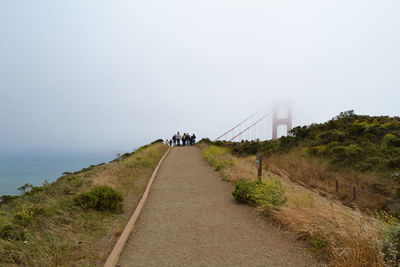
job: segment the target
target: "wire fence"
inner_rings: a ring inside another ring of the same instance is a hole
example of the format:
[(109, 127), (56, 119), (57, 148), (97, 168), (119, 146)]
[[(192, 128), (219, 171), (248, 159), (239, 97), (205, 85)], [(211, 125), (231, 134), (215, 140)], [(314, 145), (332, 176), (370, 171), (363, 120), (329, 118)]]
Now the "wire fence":
[(351, 201), (357, 203), (361, 207), (365, 207), (372, 208), (381, 207), (388, 198), (386, 196), (363, 189), (359, 186), (346, 183), (340, 183), (337, 179), (335, 182), (335, 188), (334, 192), (339, 199), (343, 201)]
[[(328, 193), (335, 196), (344, 203), (347, 204), (356, 203), (358, 207), (363, 208), (369, 208), (371, 209), (383, 207), (381, 206), (387, 201), (391, 199), (383, 193), (370, 192), (375, 189), (372, 188), (368, 189), (363, 188), (362, 185), (357, 185), (336, 180), (325, 181), (321, 183), (321, 181), (317, 181), (309, 180), (310, 181), (296, 180), (295, 178), (294, 182), (299, 182), (305, 186), (314, 189)], [(266, 166), (264, 170), (269, 171)], [(281, 173), (277, 173), (280, 177)]]

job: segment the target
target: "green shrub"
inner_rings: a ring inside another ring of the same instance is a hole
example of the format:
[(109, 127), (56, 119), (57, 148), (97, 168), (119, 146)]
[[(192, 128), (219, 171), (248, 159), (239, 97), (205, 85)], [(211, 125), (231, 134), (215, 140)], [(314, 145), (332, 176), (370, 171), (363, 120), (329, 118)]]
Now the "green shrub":
[(311, 252), (317, 253), (323, 249), (328, 245), (328, 243), (324, 238), (320, 237), (309, 240), (311, 241), (310, 242), (310, 248), (309, 248)]
[(241, 156), (252, 155), (256, 155), (261, 149), (260, 142), (253, 141), (249, 142), (245, 141), (247, 142), (236, 143), (233, 145), (232, 146), (232, 153), (235, 153), (233, 154)]
[(284, 190), (282, 185), (280, 181), (272, 178), (270, 178), (266, 181), (238, 181), (235, 185), (235, 189), (232, 194), (238, 202), (243, 203), (247, 203), (257, 205), (276, 206), (280, 206), (284, 204), (288, 199), (284, 196)]
[(34, 195), (38, 193), (38, 192), (42, 192), (44, 188), (43, 186), (33, 186), (30, 191), (28, 191), (24, 194), (27, 195)]
[(386, 162), (388, 167), (391, 168), (399, 168), (400, 166), (400, 157), (392, 157), (386, 160)]
[(202, 139), (197, 143), (201, 144), (205, 144), (208, 145), (212, 144), (212, 141), (208, 138), (204, 138)]
[(0, 238), (6, 240), (10, 241), (17, 240), (24, 240), (25, 238), (25, 233), (23, 229), (19, 226), (12, 224), (8, 224), (1, 227), (0, 228)]
[(338, 142), (340, 143), (344, 141), (346, 136), (344, 132), (339, 130), (330, 130), (332, 131), (328, 131), (320, 133), (317, 137), (321, 144), (327, 144), (333, 142)]
[[(395, 216), (400, 216), (400, 202), (398, 199), (393, 201), (387, 205), (386, 210), (391, 214)], [(396, 192), (397, 190), (396, 194), (398, 195), (399, 191), (397, 189)]]
[(0, 204), (6, 204), (11, 202), (15, 199), (19, 198), (19, 196), (7, 195), (3, 195), (1, 196), (0, 197)]
[(396, 223), (397, 224), (392, 224), (387, 226), (384, 230), (383, 246), (383, 250), (385, 257), (386, 262), (398, 262), (400, 258), (400, 224)]
[(29, 191), (33, 186), (34, 185), (30, 184), (27, 183), (22, 186), (18, 188), (17, 188), (21, 193), (22, 194), (23, 194)]
[(203, 148), (202, 154), (205, 159), (210, 162), (210, 163), (214, 168), (217, 172), (226, 166), (227, 166), (231, 164), (231, 162), (226, 158), (230, 151), (226, 148), (212, 145), (208, 147), (204, 149)]
[(74, 198), (75, 204), (82, 207), (86, 209), (91, 209), (99, 211), (104, 211), (115, 212), (117, 213), (122, 212), (122, 204), (123, 198), (121, 193), (106, 185), (101, 186), (97, 186), (92, 189), (88, 192), (80, 194)]
[(382, 143), (383, 146), (388, 148), (392, 147), (396, 147), (400, 146), (400, 138), (396, 137), (394, 134), (390, 134), (390, 133), (384, 136)]
[(354, 144), (351, 144), (347, 146), (337, 146), (332, 148), (331, 151), (333, 158), (333, 162), (338, 163), (346, 164), (350, 164), (357, 161), (358, 160), (362, 157), (363, 151), (358, 145)]
[(317, 258), (321, 260), (328, 260), (332, 258), (332, 254), (330, 250), (329, 249), (329, 244), (327, 240), (325, 238), (316, 236), (316, 237), (310, 239), (309, 241), (309, 245), (308, 250), (314, 253)]
[(46, 214), (46, 212), (44, 208), (37, 205), (33, 206), (22, 204), (21, 204), (18, 211), (15, 214), (13, 218), (13, 222), (19, 225), (26, 226), (30, 225), (33, 219), (38, 216)]
[(329, 153), (329, 148), (328, 150), (327, 146), (321, 145), (317, 145), (319, 146), (315, 146), (307, 148), (305, 150), (309, 155), (314, 156), (320, 156), (325, 155)]
[(256, 185), (256, 181), (252, 182), (244, 181), (243, 180), (235, 183), (235, 189), (232, 194), (238, 202), (243, 203), (250, 203), (255, 204), (254, 201), (252, 194)]

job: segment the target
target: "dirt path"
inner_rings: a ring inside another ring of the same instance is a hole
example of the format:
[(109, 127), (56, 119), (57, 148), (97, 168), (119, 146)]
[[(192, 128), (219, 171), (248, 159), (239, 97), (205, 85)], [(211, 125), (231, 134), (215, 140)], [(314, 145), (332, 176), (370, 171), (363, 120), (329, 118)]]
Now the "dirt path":
[(301, 243), (296, 241), (293, 235), (280, 232), (274, 227), (264, 222), (256, 213), (254, 209), (236, 203), (231, 195), (232, 185), (223, 181), (201, 157), (197, 147), (181, 147), (172, 149), (162, 166), (151, 190), (148, 201), (122, 254), (119, 262), (119, 266), (293, 266), (318, 266)]

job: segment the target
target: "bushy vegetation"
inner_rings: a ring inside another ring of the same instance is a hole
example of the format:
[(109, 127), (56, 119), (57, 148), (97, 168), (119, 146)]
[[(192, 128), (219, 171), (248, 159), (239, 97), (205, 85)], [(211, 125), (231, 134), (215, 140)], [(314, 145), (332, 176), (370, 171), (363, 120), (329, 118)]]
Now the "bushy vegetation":
[(229, 152), (229, 150), (223, 147), (215, 146), (214, 144), (203, 149), (202, 152), (203, 157), (208, 161), (209, 161), (216, 171), (218, 171), (229, 165), (231, 162), (223, 155), (227, 155)]
[(343, 113), (326, 123), (311, 125), (307, 127), (297, 127), (292, 130), (293, 136), (291, 138), (296, 146), (301, 146), (308, 155), (322, 157), (339, 167), (348, 167), (355, 168), (361, 171), (377, 171), (387, 173), (394, 172), (400, 168), (400, 120), (397, 116), (393, 118), (384, 116), (378, 117), (356, 115), (353, 111), (343, 112)]
[(232, 152), (241, 156), (261, 152), (268, 156), (274, 153), (285, 153), (294, 149), (301, 150), (308, 156), (319, 157), (323, 158), (329, 161), (337, 167), (348, 167), (363, 171), (378, 171), (387, 174), (392, 174), (400, 170), (400, 117), (355, 115), (354, 111), (346, 111), (325, 123), (317, 124), (312, 124), (308, 126), (296, 127), (291, 132), (291, 136), (281, 138), (277, 140), (260, 142), (254, 141), (246, 141), (238, 143), (226, 142), (219, 141), (214, 144), (230, 148)]
[(91, 209), (99, 211), (106, 211), (120, 213), (122, 210), (122, 205), (123, 197), (121, 193), (106, 185), (101, 186), (97, 186), (93, 188), (89, 191), (84, 193), (81, 193), (74, 198), (75, 204), (80, 206), (86, 209)]
[(321, 189), (335, 194), (335, 180), (339, 181), (340, 187), (338, 197), (345, 203), (350, 204), (352, 200), (351, 190), (347, 190), (344, 186), (350, 189), (354, 186), (363, 191), (357, 199), (357, 204), (362, 208), (380, 208), (400, 216), (400, 194), (396, 193), (400, 187), (400, 117), (356, 115), (353, 110), (343, 112), (327, 122), (294, 128), (289, 136), (273, 140), (260, 142), (256, 141), (229, 142), (223, 141), (212, 142), (212, 144), (220, 147), (227, 148), (236, 155), (243, 157), (260, 153), (267, 157), (265, 166), (271, 169), (282, 170), (293, 180), (301, 181), (309, 186)]
[(284, 194), (284, 190), (280, 181), (273, 178), (271, 178), (266, 181), (258, 181), (260, 180), (252, 181), (247, 181), (243, 180), (235, 183), (235, 188), (232, 194), (238, 202), (243, 203), (247, 203), (255, 205), (263, 206), (276, 207), (283, 205), (287, 200)]

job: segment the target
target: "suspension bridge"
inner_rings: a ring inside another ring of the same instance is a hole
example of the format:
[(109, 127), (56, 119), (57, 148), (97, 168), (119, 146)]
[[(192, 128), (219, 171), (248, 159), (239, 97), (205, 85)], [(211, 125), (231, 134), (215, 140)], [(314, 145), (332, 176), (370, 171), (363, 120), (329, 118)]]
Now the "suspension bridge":
[(273, 139), (274, 140), (284, 135), (285, 136), (289, 135), (293, 127), (293, 111), (291, 105), (286, 104), (284, 105), (276, 105), (273, 109), (269, 110), (265, 108), (259, 110), (248, 117), (215, 139), (215, 141), (221, 140), (235, 142), (257, 140), (261, 141)]

